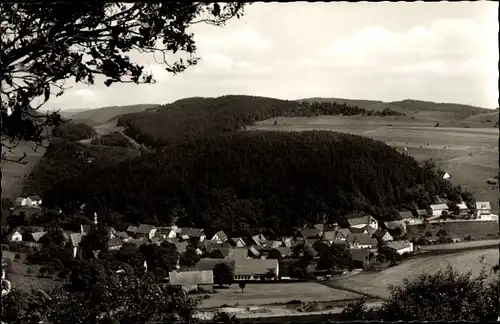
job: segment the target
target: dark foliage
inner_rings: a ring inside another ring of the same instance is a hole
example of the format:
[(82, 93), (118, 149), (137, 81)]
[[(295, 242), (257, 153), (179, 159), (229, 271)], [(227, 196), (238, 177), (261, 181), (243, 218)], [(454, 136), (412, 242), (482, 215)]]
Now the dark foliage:
[(214, 283), (221, 286), (226, 285), (231, 285), (233, 276), (233, 272), (231, 268), (226, 264), (222, 263), (215, 265), (213, 269)]
[(91, 144), (96, 145), (114, 146), (123, 147), (130, 147), (133, 145), (132, 144), (128, 138), (122, 133), (117, 131), (98, 137), (92, 140)]
[(91, 138), (97, 135), (96, 131), (90, 126), (86, 124), (82, 123), (64, 122), (53, 129), (52, 135), (56, 137), (71, 141), (77, 141)]
[[(271, 236), (289, 235), (300, 225), (318, 222), (318, 217), (324, 212), (332, 223), (353, 210), (368, 212), (383, 220), (389, 207), (425, 206), (434, 194), (445, 194), (454, 188), (449, 182), (438, 177), (432, 165), (426, 164), (422, 167), (413, 159), (380, 142), (358, 136), (329, 132), (284, 133), (280, 132), (247, 132), (214, 137), (165, 147), (165, 151), (131, 160), (109, 168), (90, 169), (86, 174), (61, 183), (44, 192), (44, 203), (56, 205), (67, 209), (85, 202), (95, 201), (97, 205), (109, 207), (124, 215), (124, 221), (168, 224), (175, 210), (185, 210), (177, 215), (179, 226), (193, 226), (204, 228), (210, 235), (221, 228), (233, 235), (245, 236), (262, 231)], [(403, 200), (405, 189), (413, 193), (410, 199)]]

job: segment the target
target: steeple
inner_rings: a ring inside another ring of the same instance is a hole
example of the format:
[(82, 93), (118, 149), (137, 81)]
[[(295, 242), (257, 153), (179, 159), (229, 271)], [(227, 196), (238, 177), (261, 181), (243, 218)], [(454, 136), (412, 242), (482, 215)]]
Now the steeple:
[(97, 213), (95, 211), (94, 213), (94, 225), (97, 225), (98, 223)]

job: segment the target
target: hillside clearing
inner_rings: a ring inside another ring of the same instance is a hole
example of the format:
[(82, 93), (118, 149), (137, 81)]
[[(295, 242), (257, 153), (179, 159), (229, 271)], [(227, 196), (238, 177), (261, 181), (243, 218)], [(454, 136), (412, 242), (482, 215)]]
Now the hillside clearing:
[(473, 276), (477, 276), (483, 268), (490, 274), (492, 271), (492, 267), (498, 263), (498, 249), (489, 249), (485, 250), (479, 250), (417, 258), (408, 260), (399, 265), (374, 273), (363, 272), (355, 276), (337, 280), (333, 279), (327, 283), (333, 287), (343, 287), (351, 289), (356, 289), (362, 292), (386, 298), (390, 296), (388, 289), (389, 285), (398, 285), (402, 283), (404, 279), (413, 280), (423, 273), (434, 274), (450, 265), (457, 271), (464, 273), (471, 271)]
[[(426, 160), (431, 158), (437, 166), (452, 175), (451, 182), (472, 193), (478, 201), (486, 200), (491, 202), (493, 213), (498, 214), (499, 207), (498, 198), (498, 191), (486, 184), (486, 180), (498, 173), (498, 129), (490, 128), (484, 128), (434, 127), (437, 121), (413, 120), (407, 117), (365, 117), (359, 116), (328, 116), (306, 117), (281, 117), (265, 120), (247, 128), (247, 130), (258, 131), (267, 131), (271, 130), (288, 131), (325, 130), (361, 135), (385, 142), (387, 145), (395, 147), (399, 152), (406, 152), (418, 161)], [(276, 120), (277, 125), (273, 125)]]
[(423, 236), (426, 232), (430, 231), (435, 235), (441, 229), (451, 232), (457, 235), (463, 239), (464, 238), (469, 235), (475, 238), (484, 238), (490, 235), (497, 234), (499, 231), (498, 222), (485, 222), (472, 221), (468, 222), (448, 222), (440, 224), (438, 223), (434, 223), (428, 226), (425, 229), (421, 228), (417, 225), (413, 225), (407, 226), (408, 235), (408, 239), (419, 238), (417, 237)]

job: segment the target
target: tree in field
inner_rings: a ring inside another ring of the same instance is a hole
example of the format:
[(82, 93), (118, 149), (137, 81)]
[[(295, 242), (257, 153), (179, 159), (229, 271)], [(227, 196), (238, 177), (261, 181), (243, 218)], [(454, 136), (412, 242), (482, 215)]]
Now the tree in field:
[(245, 286), (246, 288), (246, 283), (244, 282), (240, 282), (239, 285), (240, 290), (241, 288), (242, 294), (244, 291)]
[[(198, 2), (190, 3), (136, 3), (132, 4), (112, 3), (56, 3), (44, 5), (11, 2), (0, 4), (1, 63), (1, 81), (2, 159), (21, 162), (26, 153), (21, 158), (11, 159), (6, 151), (12, 151), (21, 140), (35, 143), (37, 147), (45, 143), (47, 129), (60, 124), (62, 119), (58, 113), (40, 114), (37, 110), (52, 97), (62, 95), (68, 87), (64, 83), (71, 78), (76, 83), (91, 85), (102, 81), (107, 86), (117, 83), (154, 83), (153, 75), (129, 56), (131, 51), (153, 55), (157, 63), (163, 65), (168, 72), (176, 74), (198, 63), (194, 35), (187, 29), (198, 22), (222, 27), (226, 21), (243, 14), (243, 3), (207, 4)], [(185, 54), (183, 59), (177, 54)]]
[(220, 286), (229, 285), (227, 286), (231, 285), (233, 276), (233, 272), (230, 267), (226, 264), (222, 263), (218, 263), (220, 264), (215, 265), (213, 269), (214, 283)]

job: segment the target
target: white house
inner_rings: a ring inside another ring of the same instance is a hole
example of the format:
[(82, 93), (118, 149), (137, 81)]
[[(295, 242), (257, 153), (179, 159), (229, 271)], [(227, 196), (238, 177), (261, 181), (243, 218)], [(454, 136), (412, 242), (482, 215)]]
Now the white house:
[(363, 228), (368, 225), (376, 229), (378, 229), (378, 222), (374, 217), (370, 216), (362, 216), (364, 217), (359, 217), (346, 220), (349, 222), (351, 228), (352, 227), (359, 228)]
[(481, 215), (490, 214), (491, 212), (491, 206), (489, 201), (484, 201), (486, 202), (476, 202), (476, 214), (477, 218), (480, 218)]
[(177, 234), (176, 229), (175, 229), (171, 227), (158, 227), (154, 235), (155, 237), (159, 237), (165, 239), (169, 239), (176, 238), (177, 236)]
[(459, 216), (466, 216), (469, 210), (465, 203), (464, 202), (460, 202), (462, 203), (457, 204), (457, 206), (459, 209)]
[(31, 207), (32, 203), (32, 202), (29, 198), (21, 197), (17, 197), (15, 201), (15, 207)]
[(40, 207), (42, 203), (42, 201), (41, 197), (37, 195), (32, 195), (34, 196), (30, 196), (26, 199), (29, 199), (31, 202), (32, 206)]
[(429, 206), (429, 210), (428, 211), (430, 216), (441, 216), (444, 211), (448, 211), (449, 209), (448, 205), (446, 204), (434, 204)]
[(451, 175), (449, 173), (445, 172), (442, 177), (443, 179), (447, 179), (451, 178)]
[(7, 237), (7, 239), (11, 242), (21, 242), (23, 238), (20, 228), (15, 228)]
[(386, 242), (393, 241), (393, 237), (390, 235), (388, 231), (382, 229), (378, 229), (372, 236), (373, 238)]
[(229, 240), (233, 242), (233, 244), (237, 247), (245, 247), (246, 245), (245, 241), (240, 237), (235, 237), (237, 238), (230, 238)]
[(386, 246), (392, 248), (396, 250), (396, 252), (400, 254), (413, 252), (413, 243), (411, 242), (398, 241), (394, 241), (392, 242), (387, 242)]
[(215, 233), (211, 240), (216, 241), (219, 243), (223, 243), (228, 240), (228, 236), (222, 230)]
[(140, 238), (151, 239), (154, 237), (157, 230), (157, 229), (155, 226), (147, 224), (140, 224), (137, 228), (135, 232), (135, 235)]

